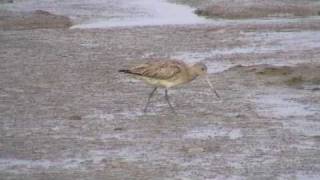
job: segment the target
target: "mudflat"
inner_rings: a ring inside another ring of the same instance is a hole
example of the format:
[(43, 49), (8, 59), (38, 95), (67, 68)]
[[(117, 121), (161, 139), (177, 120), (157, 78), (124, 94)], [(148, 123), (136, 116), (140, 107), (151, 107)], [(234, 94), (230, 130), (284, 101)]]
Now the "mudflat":
[[(300, 18), (269, 21), (242, 21), (238, 23), (214, 24), (108, 28), (100, 29), (40, 28), (0, 29), (0, 178), (5, 179), (57, 179), (61, 180), (74, 179), (316, 179), (320, 178), (320, 58), (320, 20), (316, 18)], [(218, 100), (202, 78), (198, 79), (189, 84), (169, 90), (170, 96), (178, 115), (172, 114), (163, 97), (165, 92), (160, 91), (152, 101), (148, 113), (142, 113), (148, 93), (153, 89), (140, 81), (118, 73), (118, 69), (129, 67), (133, 65), (159, 58), (172, 58), (192, 62), (203, 61), (209, 68), (209, 78), (222, 98)]]

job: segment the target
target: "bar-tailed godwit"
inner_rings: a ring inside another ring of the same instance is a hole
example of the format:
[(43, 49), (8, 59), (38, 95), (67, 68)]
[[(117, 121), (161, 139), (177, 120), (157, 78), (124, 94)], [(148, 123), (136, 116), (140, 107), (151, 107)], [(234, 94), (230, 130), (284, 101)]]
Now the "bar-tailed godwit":
[[(158, 88), (165, 88), (165, 98), (169, 106), (174, 113), (175, 111), (169, 99), (168, 93), (168, 89), (175, 86), (187, 83), (195, 79), (200, 76), (207, 74), (207, 69), (206, 65), (202, 63), (198, 63), (191, 65), (189, 65), (181, 61), (177, 60), (163, 60), (157, 61), (149, 62), (135, 66), (129, 69), (122, 69), (118, 71), (124, 73), (131, 74), (143, 80), (148, 84), (154, 87), (153, 91), (149, 95), (147, 102), (144, 108), (144, 112), (146, 112), (151, 99)], [(219, 98), (218, 93), (214, 90), (212, 85), (207, 77), (207, 81), (212, 89), (213, 89), (215, 94)]]

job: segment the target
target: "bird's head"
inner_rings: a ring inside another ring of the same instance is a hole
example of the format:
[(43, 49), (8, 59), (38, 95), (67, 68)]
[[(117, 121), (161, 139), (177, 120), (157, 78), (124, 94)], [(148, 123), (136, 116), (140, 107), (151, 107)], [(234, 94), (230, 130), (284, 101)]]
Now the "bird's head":
[(203, 63), (200, 62), (195, 64), (192, 67), (192, 69), (194, 76), (202, 76), (206, 75), (206, 78), (205, 78), (208, 84), (217, 97), (220, 99), (220, 97), (216, 90), (214, 89), (212, 84), (209, 79), (207, 71), (207, 66)]
[(200, 63), (197, 63), (193, 65), (192, 64), (192, 69), (195, 75), (198, 76), (206, 75), (207, 73), (207, 67), (204, 63), (198, 62)]

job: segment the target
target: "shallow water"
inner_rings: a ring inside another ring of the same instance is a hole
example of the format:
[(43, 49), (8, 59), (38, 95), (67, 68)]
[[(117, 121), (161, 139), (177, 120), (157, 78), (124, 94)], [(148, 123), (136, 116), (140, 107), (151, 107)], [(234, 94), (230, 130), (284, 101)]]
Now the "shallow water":
[(246, 66), (253, 65), (266, 64), (280, 66), (288, 65), (291, 66), (301, 63), (312, 62), (317, 61), (313, 59), (309, 59), (295, 58), (284, 60), (280, 58), (282, 57), (257, 59), (253, 61), (248, 59), (242, 60), (240, 59), (235, 61), (227, 58), (223, 59), (223, 57), (235, 56), (239, 55), (262, 54), (288, 54), (288, 56), (292, 55), (300, 51), (307, 51), (318, 50), (320, 47), (320, 31), (304, 31), (298, 32), (292, 31), (294, 32), (254, 32), (242, 33), (245, 37), (245, 38), (249, 43), (244, 45), (240, 47), (228, 48), (218, 48), (207, 51), (197, 52), (176, 52), (176, 54), (172, 55), (171, 58), (178, 59), (183, 59), (190, 63), (202, 61), (206, 61), (208, 68), (209, 73), (214, 73), (221, 72), (239, 64)]
[[(79, 167), (82, 161), (83, 162), (87, 160), (88, 159), (74, 159), (54, 160), (56, 161), (50, 160), (43, 160), (45, 159), (39, 160), (35, 160), (19, 159), (15, 159), (11, 158), (13, 159), (0, 159), (0, 171), (4, 171), (11, 172), (19, 174), (20, 173), (25, 173), (34, 170), (38, 170), (59, 169), (70, 169), (79, 168)], [(14, 169), (16, 168), (20, 169), (18, 170)]]
[(40, 9), (67, 16), (72, 18), (75, 24), (72, 28), (100, 28), (117, 27), (140, 26), (169, 25), (195, 24), (206, 23), (210, 20), (198, 16), (193, 13), (194, 9), (187, 6), (171, 3), (164, 0), (133, 0), (129, 1), (123, 0), (101, 0), (103, 1), (95, 0), (91, 1), (77, 0), (66, 1), (50, 0), (45, 0), (40, 2), (35, 0), (30, 0), (26, 1), (19, 1), (11, 5), (5, 5), (9, 8), (14, 10), (31, 11)]
[(302, 134), (306, 136), (320, 136), (319, 122), (307, 118), (317, 116), (320, 112), (319, 105), (314, 103), (310, 103), (306, 104), (306, 103), (299, 102), (299, 99), (303, 97), (303, 94), (299, 95), (287, 89), (273, 89), (267, 94), (258, 96), (252, 101), (256, 103), (256, 110), (259, 115), (263, 117), (273, 118), (278, 119), (287, 119), (282, 121), (283, 127)]
[(227, 129), (227, 128), (212, 126), (214, 127), (209, 127), (195, 128), (187, 132), (183, 137), (187, 139), (208, 139), (218, 137), (227, 137), (232, 140), (240, 138), (243, 136), (241, 132), (241, 129)]
[(295, 98), (291, 96), (288, 96), (288, 94), (267, 94), (269, 95), (265, 95), (257, 97), (257, 102), (256, 100), (258, 107), (259, 107), (258, 112), (260, 115), (265, 116), (277, 118), (286, 117), (294, 117), (298, 116), (302, 117), (310, 115), (312, 115), (316, 112), (311, 109), (314, 109), (305, 104), (299, 103), (293, 99)]
[(236, 26), (240, 24), (253, 24), (258, 25), (290, 23), (296, 23), (310, 21), (317, 21), (320, 17), (296, 18), (280, 18), (258, 19), (231, 20), (221, 19), (209, 19), (195, 15), (194, 13), (194, 9), (188, 6), (177, 4), (163, 0), (133, 0), (129, 1), (123, 0), (93, 0), (89, 1), (83, 0), (71, 0), (67, 1), (51, 0), (44, 0), (40, 1), (36, 0), (17, 0), (10, 4), (3, 4), (1, 8), (17, 11), (25, 11), (44, 10), (53, 13), (70, 17), (74, 23), (73, 28), (99, 28), (122, 27), (145, 26), (172, 25), (178, 25), (205, 24), (217, 26), (223, 26), (227, 25)]
[(115, 27), (138, 26), (148, 26), (161, 25), (194, 24), (205, 23), (209, 20), (199, 17), (193, 13), (193, 9), (189, 7), (181, 5), (169, 3), (165, 1), (161, 0), (136, 0), (130, 2), (128, 6), (129, 9), (136, 9), (138, 13), (133, 13), (129, 16), (112, 18), (107, 20), (105, 19), (92, 19), (88, 21), (78, 25), (73, 26), (72, 28), (96, 28)]

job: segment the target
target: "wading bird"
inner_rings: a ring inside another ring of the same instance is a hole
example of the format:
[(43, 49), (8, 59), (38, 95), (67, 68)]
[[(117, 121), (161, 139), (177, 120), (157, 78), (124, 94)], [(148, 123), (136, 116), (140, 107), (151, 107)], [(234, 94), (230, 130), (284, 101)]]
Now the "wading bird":
[[(170, 101), (168, 94), (168, 89), (175, 86), (187, 83), (193, 80), (199, 76), (206, 75), (207, 73), (207, 69), (206, 65), (202, 63), (198, 63), (191, 65), (189, 65), (181, 61), (177, 60), (164, 60), (158, 61), (149, 62), (142, 64), (136, 66), (129, 69), (122, 69), (118, 71), (124, 73), (131, 74), (143, 80), (148, 84), (154, 87), (153, 91), (149, 95), (148, 99), (143, 111), (146, 112), (151, 99), (158, 88), (165, 88), (165, 98), (171, 110), (175, 113), (175, 111)], [(207, 77), (207, 82), (218, 98), (220, 98), (218, 94), (214, 89), (208, 78)]]

